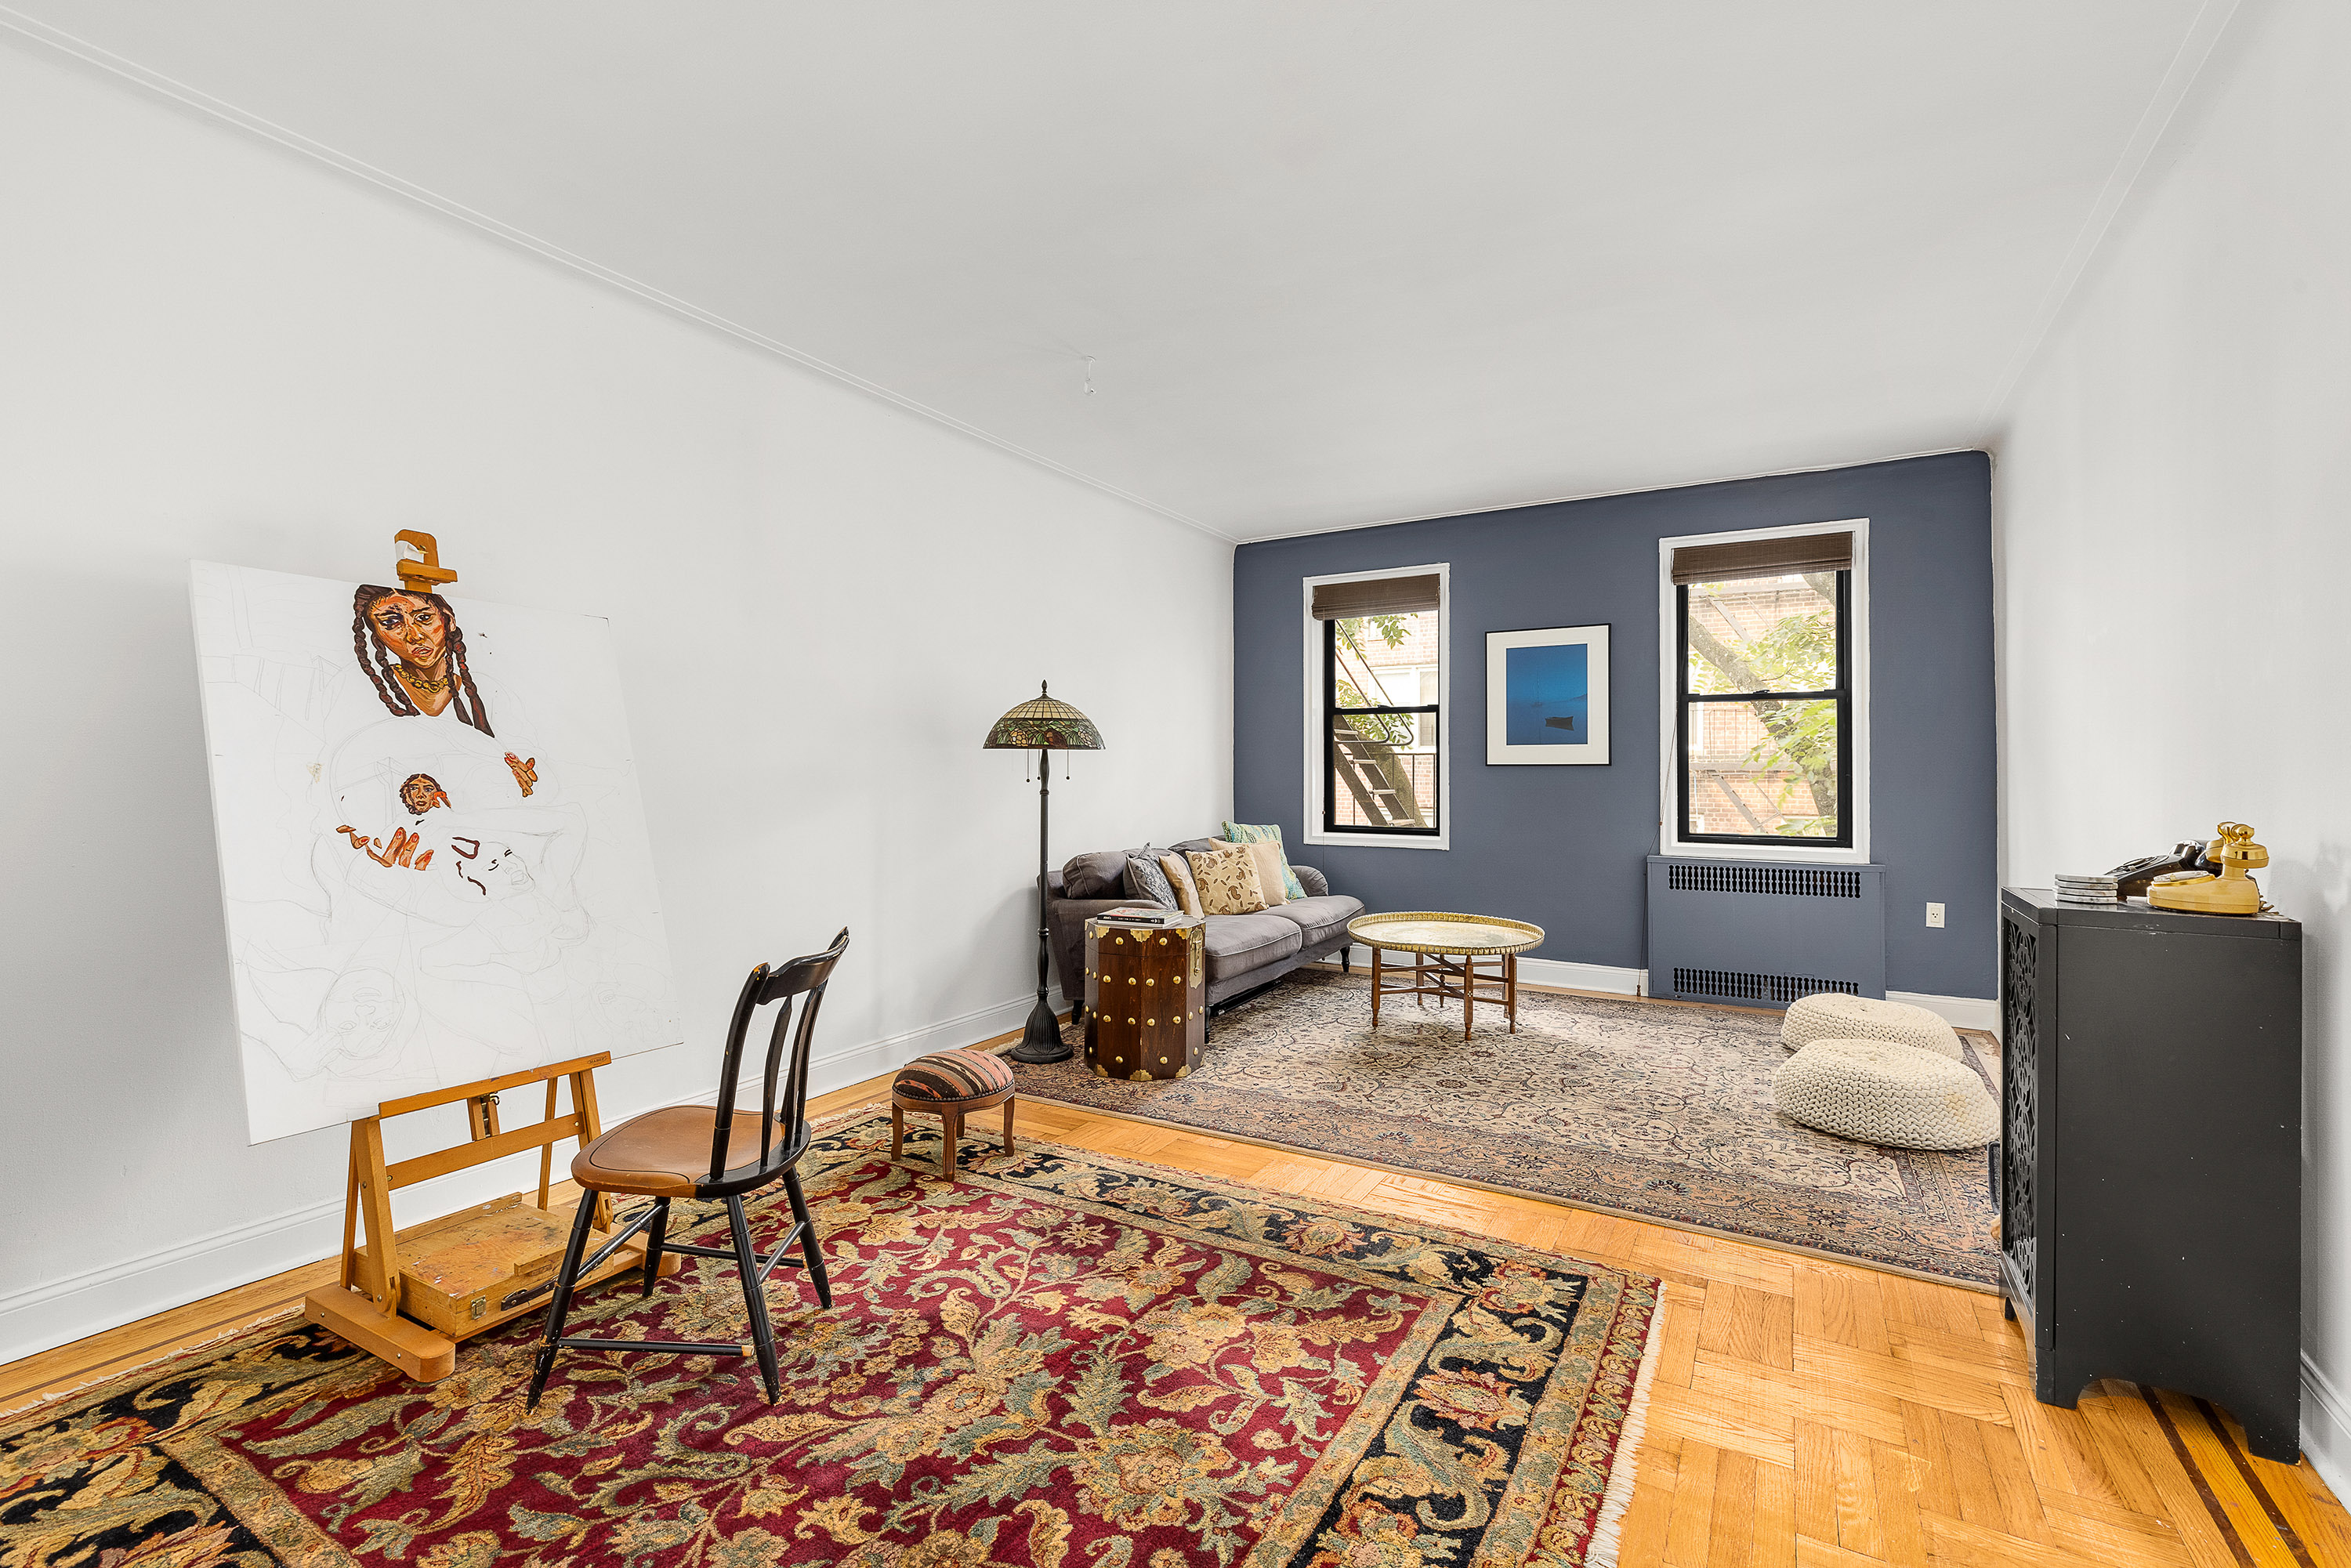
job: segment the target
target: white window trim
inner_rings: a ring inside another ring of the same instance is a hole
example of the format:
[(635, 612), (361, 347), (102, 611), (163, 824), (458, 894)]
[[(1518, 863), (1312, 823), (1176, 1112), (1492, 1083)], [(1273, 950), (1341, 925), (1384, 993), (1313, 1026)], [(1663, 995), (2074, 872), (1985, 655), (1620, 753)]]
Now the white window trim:
[[(1452, 672), (1448, 562), (1306, 577), (1301, 580), (1305, 700), (1303, 822), (1307, 844), (1422, 850), (1448, 850), (1452, 805), (1450, 766), (1453, 750), (1450, 686)], [(1433, 574), (1438, 577), (1440, 601), (1438, 785), (1439, 831), (1435, 836), (1383, 834), (1322, 829), (1324, 780), (1320, 734), (1324, 695), (1321, 624), (1311, 615), (1314, 589), (1322, 584)]]
[[(1799, 525), (1660, 538), (1659, 550), (1661, 853), (1669, 856), (1829, 863), (1869, 863), (1871, 837), (1870, 627), (1867, 517)], [(1786, 846), (1688, 842), (1681, 837), (1683, 826), (1677, 809), (1679, 770), (1684, 763), (1677, 746), (1678, 662), (1681, 654), (1677, 597), (1671, 574), (1673, 552), (1679, 547), (1803, 536), (1850, 530), (1855, 538), (1848, 629), (1852, 694), (1848, 713), (1853, 725), (1852, 777), (1844, 781), (1844, 803), (1853, 819), (1853, 843), (1850, 848), (1808, 847), (1794, 840)]]

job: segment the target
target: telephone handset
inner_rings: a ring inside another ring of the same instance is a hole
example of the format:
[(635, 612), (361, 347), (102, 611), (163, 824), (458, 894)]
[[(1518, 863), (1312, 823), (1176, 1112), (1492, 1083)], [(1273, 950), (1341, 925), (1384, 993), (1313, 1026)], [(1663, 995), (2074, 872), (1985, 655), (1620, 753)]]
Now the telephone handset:
[(2116, 896), (2120, 899), (2146, 895), (2156, 878), (2168, 874), (2217, 869), (2205, 862), (2206, 844), (2200, 841), (2180, 842), (2172, 852), (2139, 857), (2112, 868), (2104, 874), (2116, 883)]
[[(2211, 915), (2254, 915), (2266, 905), (2260, 890), (2248, 873), (2269, 865), (2269, 852), (2252, 840), (2252, 825), (2224, 821), (2218, 825), (2218, 836), (2202, 846), (2188, 843), (2179, 845), (2173, 867), (2146, 872), (2145, 893), (2153, 907)], [(2193, 862), (2184, 860), (2190, 851), (2196, 852)]]

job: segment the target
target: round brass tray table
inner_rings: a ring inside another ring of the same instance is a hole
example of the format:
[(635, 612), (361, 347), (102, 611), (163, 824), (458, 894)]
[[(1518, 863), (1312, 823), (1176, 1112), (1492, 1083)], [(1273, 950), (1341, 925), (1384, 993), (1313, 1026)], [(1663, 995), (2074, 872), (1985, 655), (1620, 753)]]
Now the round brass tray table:
[[(1464, 1040), (1474, 1029), (1474, 1009), (1480, 999), (1505, 1007), (1511, 1032), (1516, 1032), (1517, 954), (1543, 941), (1543, 929), (1529, 923), (1499, 917), (1446, 912), (1408, 912), (1363, 915), (1349, 923), (1350, 936), (1372, 948), (1372, 1025), (1377, 1029), (1382, 998), (1394, 994), (1461, 1000), (1464, 1007)], [(1383, 960), (1384, 950), (1409, 952), (1414, 956), (1411, 983), (1389, 984)]]

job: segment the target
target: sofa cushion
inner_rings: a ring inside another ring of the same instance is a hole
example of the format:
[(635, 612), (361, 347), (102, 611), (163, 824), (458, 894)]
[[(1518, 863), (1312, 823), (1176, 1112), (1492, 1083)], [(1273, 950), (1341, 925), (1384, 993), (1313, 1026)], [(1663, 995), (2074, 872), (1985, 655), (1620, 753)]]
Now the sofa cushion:
[[(1267, 842), (1274, 845), (1285, 898), (1307, 897), (1307, 891), (1299, 881), (1287, 862), (1286, 852), (1282, 848), (1282, 830), (1279, 824), (1250, 825), (1228, 821), (1224, 823), (1225, 838), (1231, 842)], [(1269, 904), (1274, 902), (1269, 895)]]
[(1186, 855), (1170, 851), (1158, 855), (1158, 863), (1175, 895), (1177, 906), (1187, 915), (1197, 917), (1204, 914)]
[(1254, 859), (1245, 845), (1227, 845), (1218, 852), (1191, 854), (1187, 856), (1204, 910), (1210, 915), (1248, 914), (1263, 910), (1265, 903)]
[(1129, 857), (1125, 875), (1126, 885), (1130, 894), (1135, 898), (1166, 909), (1178, 909), (1179, 902), (1167, 878), (1155, 856), (1147, 853)]
[(1293, 922), (1301, 928), (1302, 944), (1311, 946), (1343, 933), (1348, 922), (1364, 913), (1364, 906), (1360, 899), (1345, 895), (1322, 895), (1292, 900), (1267, 911), (1271, 915)]
[(1125, 896), (1124, 878), (1128, 851), (1103, 851), (1080, 854), (1071, 859), (1063, 869), (1064, 896), (1076, 899), (1115, 898)]
[(1209, 977), (1213, 980), (1245, 973), (1297, 954), (1302, 944), (1301, 928), (1294, 922), (1270, 913), (1210, 916), (1206, 922), (1205, 939)]
[(1286, 868), (1279, 843), (1268, 841), (1246, 841), (1241, 846), (1249, 852), (1255, 862), (1264, 904), (1269, 909), (1287, 902), (1291, 895), (1285, 884)]

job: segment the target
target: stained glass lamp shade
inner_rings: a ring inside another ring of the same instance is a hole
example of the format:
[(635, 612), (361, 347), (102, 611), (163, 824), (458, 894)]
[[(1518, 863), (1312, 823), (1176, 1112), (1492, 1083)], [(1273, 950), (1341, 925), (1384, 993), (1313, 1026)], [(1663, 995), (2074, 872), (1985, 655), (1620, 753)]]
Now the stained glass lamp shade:
[[(984, 743), (985, 749), (1103, 749), (1103, 742), (1094, 724), (1078, 709), (1050, 697), (1045, 683), (1040, 682), (1040, 695), (1009, 710), (996, 722)], [(1050, 766), (1040, 768), (1039, 944), (1037, 998), (1020, 1043), (1007, 1054), (1016, 1062), (1037, 1063), (1064, 1061), (1074, 1053), (1061, 1038), (1060, 1022), (1049, 1001), (1050, 951), (1047, 910), (1048, 888), (1047, 852), (1050, 789)]]
[(1046, 684), (1040, 682), (1040, 695), (1017, 706), (996, 721), (984, 744), (986, 749), (1102, 749), (1104, 745), (1095, 725), (1081, 711), (1048, 695)]

